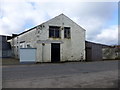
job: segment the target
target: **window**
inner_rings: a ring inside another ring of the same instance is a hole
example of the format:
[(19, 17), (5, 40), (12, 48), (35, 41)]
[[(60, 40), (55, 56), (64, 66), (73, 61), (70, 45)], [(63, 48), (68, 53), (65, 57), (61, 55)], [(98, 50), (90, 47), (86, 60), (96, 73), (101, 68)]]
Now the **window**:
[(70, 38), (71, 37), (70, 32), (70, 27), (64, 27), (64, 38)]
[(56, 38), (60, 38), (60, 27), (54, 26), (49, 26), (49, 37)]

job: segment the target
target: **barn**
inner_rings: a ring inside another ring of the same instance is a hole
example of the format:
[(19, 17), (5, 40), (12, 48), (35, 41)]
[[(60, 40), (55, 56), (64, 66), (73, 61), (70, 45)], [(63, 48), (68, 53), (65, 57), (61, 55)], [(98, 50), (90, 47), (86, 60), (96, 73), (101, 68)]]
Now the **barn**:
[(30, 29), (19, 34), (15, 37), (8, 41), (11, 43), (12, 50), (14, 54), (14, 57), (20, 59), (24, 61), (28, 61), (43, 62), (54, 62), (71, 61), (81, 61), (85, 60), (85, 29), (84, 29), (73, 21), (70, 18), (63, 14), (61, 14), (45, 22)]
[(104, 56), (103, 53), (104, 53), (103, 50), (104, 48), (108, 48), (109, 46), (104, 44), (96, 43), (88, 41), (85, 41), (86, 55), (86, 61), (100, 61), (104, 59), (103, 56)]

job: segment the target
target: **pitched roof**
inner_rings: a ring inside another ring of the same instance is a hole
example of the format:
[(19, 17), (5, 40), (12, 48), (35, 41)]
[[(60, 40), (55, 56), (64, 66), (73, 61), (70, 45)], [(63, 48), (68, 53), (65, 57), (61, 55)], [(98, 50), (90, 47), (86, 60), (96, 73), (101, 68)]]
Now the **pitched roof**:
[[(76, 23), (68, 17), (62, 13), (62, 14), (59, 15), (47, 21), (35, 26), (34, 27), (27, 30), (19, 34), (18, 33), (16, 37), (23, 34), (28, 32), (32, 30), (41, 25), (44, 23), (45, 23), (53, 19), (62, 15), (69, 19), (76, 24), (81, 28), (84, 30), (86, 30), (81, 27)], [(14, 38), (14, 37), (13, 36), (13, 38)]]

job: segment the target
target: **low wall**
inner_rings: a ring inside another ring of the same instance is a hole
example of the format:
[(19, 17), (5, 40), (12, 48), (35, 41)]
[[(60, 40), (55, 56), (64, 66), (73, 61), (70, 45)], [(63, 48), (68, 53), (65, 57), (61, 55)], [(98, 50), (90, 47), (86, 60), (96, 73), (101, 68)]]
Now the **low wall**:
[(119, 56), (120, 52), (119, 49), (114, 47), (106, 47), (108, 48), (103, 48), (102, 50), (103, 54), (102, 52), (103, 58), (104, 59), (120, 59), (120, 54)]

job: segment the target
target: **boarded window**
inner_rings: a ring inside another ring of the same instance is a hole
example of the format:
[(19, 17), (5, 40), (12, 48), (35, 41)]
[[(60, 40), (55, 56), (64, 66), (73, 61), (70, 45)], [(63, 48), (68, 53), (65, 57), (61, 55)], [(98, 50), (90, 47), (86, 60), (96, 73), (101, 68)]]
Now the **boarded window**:
[(56, 38), (60, 38), (60, 27), (56, 26), (49, 26), (49, 37)]
[(64, 38), (71, 38), (70, 27), (64, 27)]

